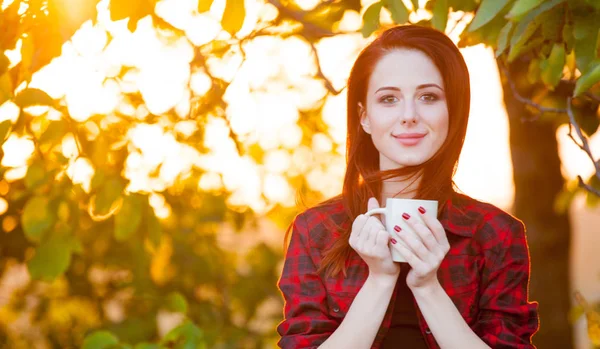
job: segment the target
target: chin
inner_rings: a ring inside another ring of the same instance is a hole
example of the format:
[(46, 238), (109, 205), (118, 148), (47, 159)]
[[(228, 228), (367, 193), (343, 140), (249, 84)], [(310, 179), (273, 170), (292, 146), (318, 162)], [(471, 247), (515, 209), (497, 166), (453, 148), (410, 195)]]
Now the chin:
[(423, 163), (427, 160), (427, 156), (408, 156), (404, 157), (394, 157), (390, 158), (396, 167), (402, 167), (415, 166), (419, 165)]

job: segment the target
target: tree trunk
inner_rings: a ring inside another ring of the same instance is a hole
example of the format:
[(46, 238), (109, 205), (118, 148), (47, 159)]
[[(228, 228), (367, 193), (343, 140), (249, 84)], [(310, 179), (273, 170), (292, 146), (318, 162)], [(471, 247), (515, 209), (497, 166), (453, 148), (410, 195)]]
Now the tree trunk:
[[(532, 116), (522, 103), (515, 99), (507, 80), (503, 77), (504, 100), (509, 118), (511, 155), (514, 170), (513, 174), (515, 186), (514, 215), (526, 224), (531, 261), (530, 300), (539, 302), (540, 329), (534, 337), (532, 342), (539, 348), (558, 348), (562, 349), (573, 348), (572, 326), (568, 323), (568, 314), (570, 307), (570, 284), (569, 261), (571, 232), (569, 214), (557, 214), (554, 210), (554, 202), (564, 183), (556, 136), (556, 124), (542, 121), (521, 121)], [(528, 65), (521, 63), (511, 68), (511, 76), (521, 75)], [(527, 97), (527, 91), (520, 91), (520, 95)]]

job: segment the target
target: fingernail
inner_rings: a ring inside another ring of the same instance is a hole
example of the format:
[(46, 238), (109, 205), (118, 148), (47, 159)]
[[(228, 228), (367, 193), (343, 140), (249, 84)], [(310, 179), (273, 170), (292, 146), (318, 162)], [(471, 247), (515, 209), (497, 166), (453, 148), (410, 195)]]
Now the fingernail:
[(418, 210), (421, 214), (425, 214), (426, 212), (426, 211), (422, 206), (418, 208)]
[(403, 212), (402, 217), (406, 220), (410, 219), (410, 215), (406, 213), (404, 213)]
[(393, 237), (391, 240), (392, 244), (396, 244), (397, 243), (397, 239), (396, 241)]
[(394, 229), (396, 232), (400, 232), (401, 230), (401, 229), (397, 224), (395, 227), (394, 225)]

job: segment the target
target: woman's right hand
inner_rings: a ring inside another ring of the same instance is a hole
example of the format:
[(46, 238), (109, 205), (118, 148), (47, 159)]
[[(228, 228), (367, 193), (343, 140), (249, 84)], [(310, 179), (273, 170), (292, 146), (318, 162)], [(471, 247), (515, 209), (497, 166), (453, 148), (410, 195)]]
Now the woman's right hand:
[[(350, 245), (368, 265), (370, 276), (382, 279), (391, 279), (394, 283), (400, 272), (400, 264), (393, 261), (388, 243), (391, 239), (390, 235), (386, 230), (379, 218), (362, 214), (354, 220), (349, 240)], [(368, 202), (368, 210), (379, 207), (377, 199), (372, 197)]]

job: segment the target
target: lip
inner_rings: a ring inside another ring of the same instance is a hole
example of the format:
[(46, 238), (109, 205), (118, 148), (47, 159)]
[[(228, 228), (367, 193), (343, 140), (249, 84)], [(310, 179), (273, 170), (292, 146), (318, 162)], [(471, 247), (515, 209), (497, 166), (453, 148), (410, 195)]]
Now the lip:
[(393, 135), (393, 136), (397, 141), (403, 145), (408, 146), (412, 146), (416, 145), (423, 139), (426, 134), (420, 133), (404, 133), (397, 135)]

